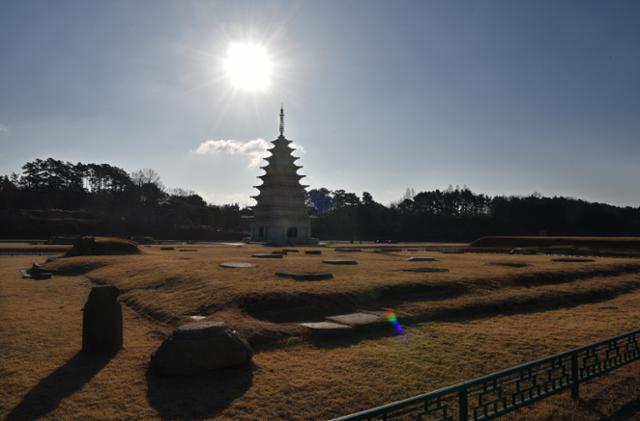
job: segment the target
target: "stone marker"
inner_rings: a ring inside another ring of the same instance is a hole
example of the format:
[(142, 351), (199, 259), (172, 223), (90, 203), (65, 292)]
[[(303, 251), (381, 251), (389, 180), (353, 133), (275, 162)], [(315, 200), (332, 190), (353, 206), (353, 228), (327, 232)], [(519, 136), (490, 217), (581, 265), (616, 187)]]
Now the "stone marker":
[(34, 262), (31, 268), (25, 270), (21, 270), (22, 276), (23, 278), (39, 280), (47, 279), (51, 279), (52, 273), (47, 271), (40, 265)]
[(220, 267), (227, 268), (247, 268), (254, 267), (255, 265), (251, 263), (247, 262), (223, 262), (219, 264)]
[(283, 256), (282, 254), (278, 254), (260, 253), (255, 253), (257, 254), (252, 254), (252, 257), (257, 258), (282, 258)]
[(122, 347), (123, 339), (122, 308), (117, 298), (119, 292), (117, 288), (113, 286), (98, 286), (92, 288), (89, 294), (88, 299), (83, 308), (83, 326), (82, 349), (85, 352), (99, 353), (102, 352), (113, 352), (117, 351)]
[(275, 275), (280, 277), (289, 278), (300, 281), (304, 281), (323, 280), (332, 279), (333, 275), (328, 272), (276, 272)]
[(351, 331), (352, 327), (347, 325), (326, 321), (321, 322), (315, 322), (301, 323), (298, 325), (305, 327), (311, 334), (320, 336), (323, 335), (332, 335), (343, 334)]
[(308, 255), (321, 255), (322, 253), (322, 251), (320, 250), (305, 250), (305, 252), (304, 253)]
[(369, 326), (381, 323), (387, 320), (381, 315), (370, 312), (357, 312), (355, 313), (346, 314), (340, 315), (330, 316), (326, 318), (329, 321), (353, 327), (362, 327)]
[(357, 261), (349, 259), (330, 259), (326, 260), (321, 261), (326, 264), (343, 265), (356, 265)]
[(170, 375), (191, 374), (217, 369), (248, 364), (252, 357), (252, 350), (248, 342), (236, 331), (224, 322), (204, 321), (185, 324), (176, 329), (159, 347), (151, 356), (152, 363), (155, 369), (161, 373)]
[(407, 259), (407, 261), (418, 262), (428, 262), (437, 261), (436, 259), (432, 257), (422, 256), (412, 256)]
[(416, 272), (429, 273), (448, 272), (449, 270), (445, 268), (422, 267), (417, 267), (415, 268), (410, 268), (402, 269), (402, 271), (407, 272)]

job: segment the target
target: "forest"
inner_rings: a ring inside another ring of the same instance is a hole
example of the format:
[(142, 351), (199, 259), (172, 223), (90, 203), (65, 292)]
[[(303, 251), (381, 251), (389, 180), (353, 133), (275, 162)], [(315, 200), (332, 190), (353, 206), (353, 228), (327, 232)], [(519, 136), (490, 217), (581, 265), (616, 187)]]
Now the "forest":
[[(87, 235), (114, 235), (128, 237), (152, 237), (156, 239), (207, 240), (240, 240), (248, 234), (251, 208), (242, 208), (237, 204), (218, 205), (208, 204), (201, 196), (190, 190), (165, 188), (159, 175), (151, 168), (129, 173), (121, 168), (105, 164), (75, 164), (49, 158), (24, 163), (21, 174), (0, 175), (0, 237), (5, 239)], [(485, 235), (596, 235), (619, 236), (640, 235), (640, 207), (622, 207), (564, 197), (545, 197), (539, 194), (524, 196), (490, 196), (472, 192), (468, 187), (451, 187), (415, 193), (408, 189), (403, 198), (388, 206), (376, 202), (370, 193), (364, 192), (360, 195), (340, 189), (316, 188), (308, 191), (307, 203), (312, 220), (312, 234), (319, 239), (362, 241), (469, 241)]]

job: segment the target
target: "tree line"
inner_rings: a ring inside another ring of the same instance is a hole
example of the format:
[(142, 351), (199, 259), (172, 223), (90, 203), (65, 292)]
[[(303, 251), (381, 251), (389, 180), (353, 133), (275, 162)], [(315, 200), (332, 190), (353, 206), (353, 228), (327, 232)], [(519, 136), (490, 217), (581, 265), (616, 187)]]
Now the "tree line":
[(156, 171), (149, 168), (130, 173), (121, 168), (107, 164), (72, 163), (49, 158), (31, 161), (22, 165), (22, 174), (0, 176), (0, 236), (7, 238), (32, 237), (38, 238), (61, 235), (86, 235), (152, 236), (158, 238), (202, 239), (241, 239), (245, 226), (241, 218), (243, 212), (237, 204), (219, 206), (207, 204), (203, 198), (192, 191), (181, 189), (166, 189)]
[[(232, 204), (219, 206), (210, 204), (193, 191), (181, 189), (166, 189), (156, 171), (144, 169), (131, 173), (110, 164), (72, 163), (49, 158), (31, 161), (23, 164), (21, 174), (0, 176), (0, 238), (38, 238), (60, 235), (97, 235), (150, 236), (160, 239), (237, 240), (248, 234), (251, 209)], [(317, 188), (307, 191), (307, 204), (312, 218), (312, 234), (321, 239), (362, 240), (435, 240), (468, 241), (486, 235), (640, 235), (640, 207), (622, 207), (563, 197), (544, 197), (539, 194), (524, 196), (490, 196), (472, 192), (468, 187), (417, 192), (409, 188), (402, 199), (388, 206), (376, 202), (370, 193), (364, 192), (360, 195), (340, 189)]]
[(557, 235), (561, 236), (608, 235), (613, 236), (640, 235), (640, 207), (622, 207), (563, 197), (544, 197), (538, 193), (527, 196), (491, 196), (473, 193), (468, 187), (450, 187), (445, 190), (424, 191), (416, 194), (409, 190), (403, 199), (387, 207), (374, 201), (370, 193), (364, 192), (361, 196), (342, 190), (314, 189), (309, 191), (309, 201), (315, 215), (312, 225), (314, 234), (322, 238), (350, 240), (415, 240), (470, 241), (486, 235)]

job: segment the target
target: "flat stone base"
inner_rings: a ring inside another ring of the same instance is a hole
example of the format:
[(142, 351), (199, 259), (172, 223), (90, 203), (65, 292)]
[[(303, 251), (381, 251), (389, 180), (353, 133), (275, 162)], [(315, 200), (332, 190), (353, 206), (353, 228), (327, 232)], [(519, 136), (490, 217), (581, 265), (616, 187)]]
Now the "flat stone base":
[(321, 322), (316, 322), (300, 323), (299, 325), (304, 327), (308, 329), (309, 333), (320, 336), (329, 335), (336, 335), (348, 333), (352, 330), (353, 327), (342, 324), (326, 321)]
[(257, 258), (282, 258), (283, 256), (282, 254), (278, 254), (260, 253), (255, 253), (257, 254), (253, 254), (252, 257)]
[(247, 268), (254, 267), (255, 265), (251, 263), (245, 262), (223, 262), (219, 264), (220, 267), (227, 268), (235, 269), (240, 268)]
[(300, 281), (309, 281), (324, 280), (333, 279), (333, 274), (328, 272), (276, 272), (275, 275), (280, 277), (289, 278)]
[(356, 265), (357, 261), (349, 259), (330, 259), (328, 260), (323, 260), (323, 263), (337, 265)]
[(358, 312), (354, 313), (340, 315), (330, 316), (326, 318), (328, 321), (336, 323), (350, 326), (355, 328), (360, 327), (365, 327), (380, 324), (386, 321), (384, 317), (381, 315), (365, 312)]
[(430, 262), (437, 261), (436, 259), (432, 257), (420, 256), (412, 256), (407, 259), (407, 261), (416, 262)]
[(528, 263), (520, 262), (489, 262), (488, 265), (499, 266), (515, 268), (520, 268), (530, 266)]

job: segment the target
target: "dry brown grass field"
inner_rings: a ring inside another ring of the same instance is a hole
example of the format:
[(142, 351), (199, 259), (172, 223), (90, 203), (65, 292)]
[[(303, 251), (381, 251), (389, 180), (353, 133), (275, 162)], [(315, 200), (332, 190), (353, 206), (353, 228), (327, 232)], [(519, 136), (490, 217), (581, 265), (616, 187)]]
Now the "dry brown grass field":
[[(280, 259), (253, 259), (250, 254), (278, 250), (261, 246), (201, 245), (172, 245), (173, 251), (154, 246), (142, 246), (143, 254), (127, 256), (83, 256), (59, 259), (47, 265), (56, 274), (49, 280), (22, 280), (18, 270), (30, 265), (34, 256), (0, 256), (0, 417), (11, 419), (42, 417), (52, 419), (165, 419), (210, 418), (242, 420), (265, 419), (327, 419), (407, 397), (637, 328), (640, 314), (640, 259), (594, 257), (592, 262), (555, 262), (556, 255), (446, 254), (433, 251), (397, 251), (380, 253), (363, 246), (362, 251), (338, 252), (326, 246), (318, 256), (292, 252)], [(190, 378), (162, 378), (149, 369), (149, 356), (166, 334), (194, 314), (228, 322), (247, 337), (256, 349), (252, 369), (233, 369)], [(512, 419), (640, 419), (640, 364), (636, 363), (583, 386), (577, 404), (564, 393), (512, 414)], [(125, 346), (116, 356), (100, 359), (80, 355), (82, 306), (93, 284), (113, 284), (123, 291)], [(391, 326), (323, 340), (310, 338), (298, 322), (322, 320), (326, 316), (357, 310), (373, 310), (392, 306), (407, 331), (404, 337), (395, 336)], [(335, 277), (327, 281), (302, 282), (276, 277), (275, 271), (330, 271)], [(244, 261), (256, 264), (253, 268), (225, 269), (218, 266), (223, 261)], [(333, 258), (357, 259), (357, 266), (334, 266), (321, 262)], [(442, 268), (448, 272), (418, 273), (401, 271), (413, 267)], [(436, 262), (407, 262), (409, 255), (436, 257)]]

